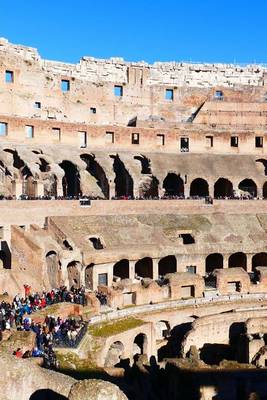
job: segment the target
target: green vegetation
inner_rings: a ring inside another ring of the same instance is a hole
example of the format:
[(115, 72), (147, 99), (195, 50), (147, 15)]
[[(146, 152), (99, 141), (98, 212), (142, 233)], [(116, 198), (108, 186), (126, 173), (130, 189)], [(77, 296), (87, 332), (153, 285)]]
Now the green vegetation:
[(108, 322), (101, 324), (89, 327), (89, 332), (92, 336), (101, 337), (108, 337), (128, 330), (133, 329), (144, 324), (143, 320), (131, 317), (126, 319), (118, 320), (115, 322)]
[(106, 375), (103, 369), (96, 366), (94, 362), (90, 358), (86, 359), (80, 359), (78, 355), (70, 352), (67, 353), (59, 351), (56, 351), (57, 357), (58, 362), (59, 360), (59, 372), (63, 373), (72, 377), (76, 379), (90, 379), (94, 378), (98, 379), (102, 379), (104, 375)]

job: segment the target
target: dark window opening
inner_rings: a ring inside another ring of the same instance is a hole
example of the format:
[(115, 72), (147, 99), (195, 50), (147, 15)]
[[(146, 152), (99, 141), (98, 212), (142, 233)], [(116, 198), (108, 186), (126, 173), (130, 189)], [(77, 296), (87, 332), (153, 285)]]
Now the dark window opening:
[(63, 243), (64, 246), (67, 250), (72, 251), (73, 251), (73, 248), (67, 240), (64, 240)]
[(258, 148), (263, 148), (263, 137), (261, 136), (256, 136), (255, 139), (255, 147)]
[(96, 114), (96, 108), (95, 107), (91, 107), (90, 109), (90, 113), (95, 114)]
[(158, 265), (159, 267), (159, 272), (158, 270), (159, 276), (165, 276), (166, 274), (173, 273), (177, 272), (177, 261), (175, 256), (174, 255), (170, 255), (165, 257), (160, 260)]
[(122, 279), (128, 279), (129, 277), (129, 260), (125, 259), (123, 259), (114, 264), (113, 271), (113, 273), (114, 277), (118, 277)]
[(101, 238), (94, 237), (93, 237), (89, 238), (89, 239), (93, 245), (94, 249), (98, 250), (102, 250), (104, 247), (100, 239)]
[(230, 143), (231, 147), (238, 147), (239, 141), (239, 140), (238, 136), (231, 136)]
[(35, 102), (34, 104), (34, 108), (39, 109), (41, 109), (41, 102)]
[(247, 269), (247, 258), (246, 254), (245, 254), (241, 252), (240, 252), (232, 254), (229, 258), (228, 263), (229, 268), (241, 267), (242, 268), (246, 271)]
[(165, 144), (165, 135), (163, 134), (157, 134), (157, 144), (161, 146), (164, 146)]
[(218, 198), (231, 197), (233, 196), (233, 184), (227, 179), (223, 178), (219, 178), (216, 182), (214, 186), (214, 198)]
[(180, 138), (180, 151), (183, 152), (189, 152), (189, 138)]
[(113, 165), (113, 169), (115, 173), (116, 176), (114, 181), (115, 183), (115, 196), (118, 197), (133, 197), (133, 180), (131, 176), (126, 168), (124, 164), (120, 159), (118, 155), (114, 156), (109, 156), (114, 159)]
[(114, 144), (114, 132), (106, 132), (106, 144)]
[(257, 195), (257, 187), (255, 183), (252, 179), (245, 179), (239, 183), (238, 188), (241, 192), (244, 192), (241, 194), (246, 195), (252, 197), (256, 197)]
[(106, 273), (100, 273), (102, 274), (98, 274), (98, 285), (101, 286), (107, 286), (108, 284), (108, 274)]
[(144, 258), (136, 262), (135, 267), (135, 274), (140, 277), (153, 279), (153, 263), (151, 258), (147, 257)]
[(194, 244), (195, 242), (195, 241), (194, 237), (190, 234), (179, 234), (179, 237), (182, 238), (183, 242), (183, 244), (187, 245), (190, 244)]
[(209, 147), (213, 147), (213, 136), (206, 136), (206, 145)]
[(208, 197), (209, 195), (209, 187), (207, 181), (201, 178), (196, 178), (198, 179), (193, 180), (190, 186), (190, 196), (193, 197)]
[(139, 144), (139, 133), (132, 133), (132, 144)]

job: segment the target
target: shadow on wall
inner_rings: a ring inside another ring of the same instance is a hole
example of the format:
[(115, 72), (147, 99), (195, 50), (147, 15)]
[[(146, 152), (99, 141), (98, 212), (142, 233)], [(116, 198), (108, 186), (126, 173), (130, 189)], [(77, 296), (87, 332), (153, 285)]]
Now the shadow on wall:
[(36, 391), (30, 396), (29, 400), (68, 400), (68, 398), (49, 389), (41, 389)]

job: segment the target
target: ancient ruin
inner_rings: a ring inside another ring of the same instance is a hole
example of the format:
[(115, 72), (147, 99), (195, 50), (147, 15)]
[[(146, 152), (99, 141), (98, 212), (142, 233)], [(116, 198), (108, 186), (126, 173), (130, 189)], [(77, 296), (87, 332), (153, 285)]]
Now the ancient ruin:
[[(267, 398), (267, 301), (267, 67), (256, 65), (197, 64), (176, 62), (164, 63), (127, 62), (118, 57), (106, 60), (84, 57), (76, 65), (42, 59), (36, 49), (10, 43), (7, 39), (0, 38), (0, 293), (11, 302), (15, 295), (23, 297), (27, 286), (30, 293), (41, 293), (64, 287), (70, 292), (83, 288), (84, 298), (76, 305), (74, 300), (60, 300), (56, 307), (52, 301), (43, 311), (34, 309), (30, 316), (32, 321), (43, 322), (46, 314), (56, 317), (79, 317), (86, 323), (79, 332), (79, 343), (71, 346), (59, 346), (56, 350), (61, 366), (58, 372), (46, 370), (32, 360), (17, 360), (11, 351), (19, 339), (24, 352), (34, 345), (33, 336), (17, 338), (16, 326), (3, 330), (0, 344), (1, 362), (13, 370), (12, 375), (1, 375), (2, 382), (9, 382), (0, 399), (40, 400), (49, 395), (54, 399), (143, 399), (183, 399), (194, 400)], [(39, 384), (19, 373), (32, 367)]]

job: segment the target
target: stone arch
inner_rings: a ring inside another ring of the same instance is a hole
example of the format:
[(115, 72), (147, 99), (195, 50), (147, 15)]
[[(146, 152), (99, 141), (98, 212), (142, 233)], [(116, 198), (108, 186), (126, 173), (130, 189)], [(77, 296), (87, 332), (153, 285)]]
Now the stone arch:
[(241, 252), (239, 252), (232, 254), (229, 258), (228, 263), (228, 267), (231, 268), (236, 267), (240, 267), (247, 271), (247, 257), (245, 253)]
[(231, 181), (225, 178), (220, 178), (215, 182), (214, 187), (214, 198), (228, 197), (232, 197), (233, 195), (233, 185)]
[(114, 181), (115, 185), (115, 196), (120, 198), (121, 197), (133, 197), (133, 189), (134, 185), (133, 183), (133, 179), (123, 163), (120, 159), (118, 155), (113, 156), (109, 156), (114, 160), (113, 165), (113, 169), (115, 173), (115, 177)]
[(73, 285), (75, 288), (79, 288), (81, 285), (80, 275), (81, 271), (81, 266), (80, 262), (76, 261), (70, 261), (72, 262), (68, 263), (67, 268), (69, 284), (70, 289)]
[(141, 173), (144, 174), (151, 174), (151, 161), (146, 156), (142, 155), (137, 155), (139, 156), (134, 156), (134, 160), (135, 159), (141, 162)]
[(250, 196), (255, 197), (257, 196), (257, 186), (253, 180), (251, 179), (244, 179), (239, 183), (238, 188), (241, 192), (248, 193)]
[(255, 254), (252, 258), (252, 271), (253, 271), (258, 267), (263, 266), (267, 266), (267, 253), (265, 252)]
[(8, 243), (4, 240), (5, 241), (1, 241), (0, 260), (0, 266), (1, 264), (4, 269), (11, 269), (12, 258), (10, 248)]
[(44, 183), (44, 195), (47, 196), (53, 197), (57, 197), (57, 189), (58, 179), (56, 175), (54, 174), (49, 174), (45, 180), (43, 181)]
[(96, 180), (96, 182), (103, 194), (106, 199), (109, 199), (109, 185), (107, 177), (105, 172), (101, 165), (95, 160), (95, 156), (91, 154), (83, 154), (79, 156), (87, 165), (86, 169)]
[(92, 244), (94, 248), (94, 249), (98, 250), (102, 250), (104, 247), (100, 238), (98, 237), (90, 237), (89, 240)]
[(223, 255), (219, 253), (211, 253), (213, 254), (209, 254), (206, 258), (205, 266), (205, 270), (207, 274), (211, 273), (216, 269), (224, 268), (223, 267)]
[(267, 182), (265, 182), (263, 186), (263, 198), (266, 199), (267, 199)]
[(95, 264), (94, 263), (90, 263), (85, 269), (85, 288), (88, 289), (93, 290), (93, 269)]
[(175, 256), (174, 255), (170, 255), (165, 257), (159, 260), (158, 268), (159, 266), (159, 276), (164, 276), (169, 273), (173, 273), (177, 272), (177, 260)]
[(153, 263), (152, 258), (149, 257), (145, 257), (137, 261), (135, 265), (135, 274), (140, 277), (145, 278), (149, 278), (153, 279)]
[(191, 182), (190, 189), (190, 196), (206, 197), (209, 196), (209, 187), (208, 183), (205, 179), (201, 178), (196, 178)]
[(165, 196), (184, 196), (184, 183), (181, 177), (174, 173), (168, 173), (163, 182), (163, 187), (165, 190)]
[(129, 277), (129, 260), (127, 259), (123, 259), (114, 264), (113, 269), (113, 275), (122, 279), (128, 279)]
[(267, 175), (267, 160), (263, 159), (257, 159), (256, 162), (261, 163), (263, 165), (264, 169), (264, 174)]
[(60, 280), (59, 277), (59, 263), (58, 254), (53, 250), (47, 253), (45, 257), (46, 258), (47, 272), (49, 283), (52, 288), (57, 288)]
[(64, 175), (62, 179), (63, 195), (65, 197), (75, 197), (80, 195), (81, 194), (80, 183), (80, 175), (77, 166), (75, 165), (71, 162), (67, 160), (63, 160), (59, 165), (64, 171)]
[(148, 342), (147, 335), (143, 333), (139, 333), (134, 339), (133, 346), (133, 356), (141, 354), (147, 354), (148, 346)]
[(121, 341), (117, 341), (113, 343), (110, 346), (105, 359), (104, 366), (107, 367), (113, 367), (120, 363), (120, 362), (123, 358), (124, 352), (124, 346), (122, 342)]

